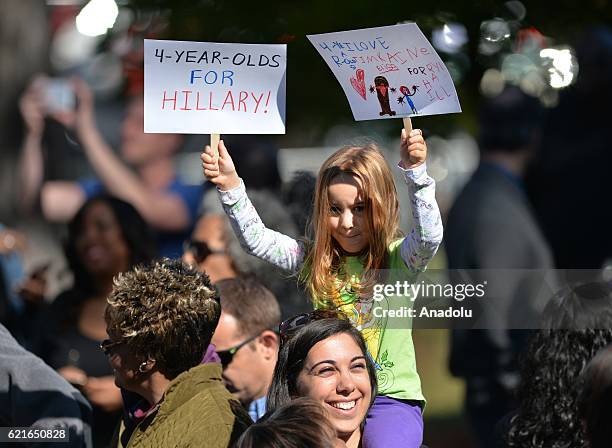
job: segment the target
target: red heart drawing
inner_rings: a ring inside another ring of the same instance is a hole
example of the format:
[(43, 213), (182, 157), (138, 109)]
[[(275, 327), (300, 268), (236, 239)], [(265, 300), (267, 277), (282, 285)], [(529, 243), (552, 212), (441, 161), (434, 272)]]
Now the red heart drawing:
[(359, 93), (364, 100), (366, 100), (366, 89), (364, 79), (364, 69), (357, 69), (356, 72), (357, 79), (351, 76), (350, 79), (351, 84), (355, 90)]

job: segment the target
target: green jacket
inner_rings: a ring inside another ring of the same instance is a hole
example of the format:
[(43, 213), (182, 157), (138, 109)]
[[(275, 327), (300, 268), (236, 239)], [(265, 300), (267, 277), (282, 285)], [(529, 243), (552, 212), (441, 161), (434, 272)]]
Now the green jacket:
[(135, 429), (128, 443), (128, 448), (157, 447), (168, 448), (177, 447), (196, 447), (225, 448), (231, 446), (252, 422), (247, 413), (225, 388), (221, 381), (221, 364), (202, 364), (182, 373), (171, 382), (162, 400), (157, 406)]

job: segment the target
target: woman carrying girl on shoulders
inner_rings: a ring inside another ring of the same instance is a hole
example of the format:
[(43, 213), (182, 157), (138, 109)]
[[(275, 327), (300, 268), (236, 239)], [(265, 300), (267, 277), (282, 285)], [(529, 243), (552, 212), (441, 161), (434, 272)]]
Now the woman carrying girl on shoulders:
[(337, 309), (347, 315), (364, 336), (377, 370), (378, 394), (367, 418), (363, 436), (363, 447), (420, 447), (423, 434), (422, 410), (425, 403), (416, 366), (410, 319), (401, 320), (388, 318), (388, 310), (398, 310), (412, 306), (413, 298), (400, 295), (373, 298), (372, 292), (378, 284), (395, 285), (397, 281), (412, 283), (434, 255), (442, 239), (442, 224), (439, 210), (435, 200), (435, 182), (426, 172), (427, 149), (421, 130), (415, 129), (408, 135), (402, 129), (399, 168), (409, 191), (414, 227), (407, 236), (402, 237), (399, 230), (399, 202), (391, 171), (379, 149), (374, 144), (342, 147), (323, 163), (317, 178), (310, 237), (308, 241), (300, 241), (266, 228), (247, 197), (244, 185), (223, 142), (219, 143), (217, 156), (208, 145), (201, 156), (205, 176), (217, 186), (222, 204), (242, 245), (249, 253), (299, 275), (310, 293), (315, 307)]

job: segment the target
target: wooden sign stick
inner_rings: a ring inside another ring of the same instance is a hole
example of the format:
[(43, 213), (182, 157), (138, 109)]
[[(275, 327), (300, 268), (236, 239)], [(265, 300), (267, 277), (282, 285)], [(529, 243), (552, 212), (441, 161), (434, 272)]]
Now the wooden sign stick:
[(408, 139), (410, 137), (410, 133), (412, 130), (413, 129), (411, 119), (410, 117), (403, 117), (403, 122), (404, 128), (406, 131), (406, 135)]
[(219, 156), (218, 151), (218, 146), (220, 139), (220, 134), (216, 133), (211, 133), (210, 136), (210, 145), (212, 149), (214, 154), (218, 157)]

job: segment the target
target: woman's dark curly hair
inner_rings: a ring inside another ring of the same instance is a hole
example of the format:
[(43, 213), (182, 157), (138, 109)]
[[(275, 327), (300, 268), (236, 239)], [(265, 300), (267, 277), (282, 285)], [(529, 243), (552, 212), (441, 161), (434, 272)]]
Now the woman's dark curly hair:
[(105, 318), (109, 335), (120, 340), (124, 340), (132, 356), (154, 359), (160, 372), (171, 379), (199, 364), (209, 344), (220, 317), (221, 308), (218, 291), (211, 283), (208, 276), (179, 261), (164, 258), (145, 266), (137, 266), (130, 270), (115, 277), (113, 289), (107, 300), (108, 304), (105, 311)]
[(80, 233), (82, 232), (83, 222), (87, 212), (91, 206), (97, 203), (104, 203), (110, 207), (120, 227), (122, 235), (128, 247), (130, 256), (129, 265), (131, 267), (139, 264), (146, 263), (153, 259), (156, 254), (156, 244), (149, 226), (138, 212), (131, 204), (112, 196), (106, 194), (102, 194), (93, 197), (86, 201), (68, 225), (68, 236), (65, 246), (65, 252), (69, 267), (74, 275), (74, 289), (81, 295), (90, 295), (95, 293), (95, 283), (90, 274), (86, 271), (82, 262), (79, 258), (76, 248), (76, 242)]
[(602, 283), (591, 283), (564, 289), (553, 297), (544, 312), (544, 326), (533, 337), (521, 364), (521, 383), (518, 389), (519, 408), (517, 414), (512, 418), (507, 436), (507, 446), (519, 448), (577, 448), (588, 447), (582, 425), (578, 416), (579, 377), (587, 364), (597, 352), (612, 342), (612, 291), (609, 285)]

